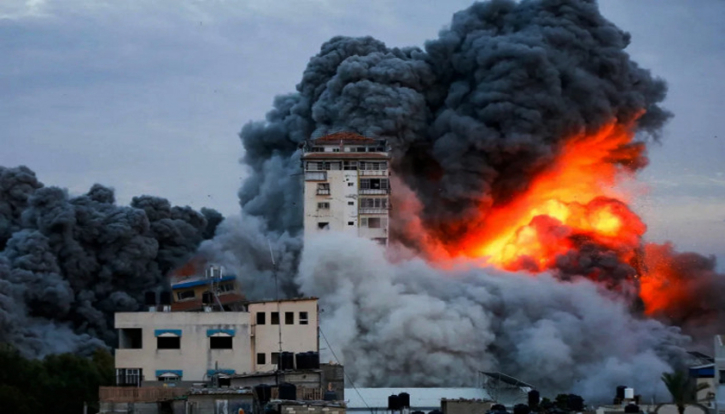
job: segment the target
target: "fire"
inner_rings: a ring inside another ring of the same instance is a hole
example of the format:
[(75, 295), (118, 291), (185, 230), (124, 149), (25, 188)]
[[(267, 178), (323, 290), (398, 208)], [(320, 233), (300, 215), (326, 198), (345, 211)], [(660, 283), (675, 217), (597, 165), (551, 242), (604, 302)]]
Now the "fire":
[(622, 261), (632, 261), (646, 227), (638, 217), (627, 206), (628, 195), (619, 189), (618, 184), (643, 164), (645, 146), (635, 141), (632, 125), (623, 125), (613, 122), (593, 134), (581, 134), (568, 139), (549, 167), (532, 181), (527, 191), (505, 205), (501, 205), (482, 213), (485, 217), (477, 231), (470, 232), (460, 245), (460, 254), (470, 257), (485, 259), (487, 263), (508, 270), (520, 270), (541, 271), (554, 266), (558, 256), (578, 247), (584, 241), (592, 242), (615, 251)]

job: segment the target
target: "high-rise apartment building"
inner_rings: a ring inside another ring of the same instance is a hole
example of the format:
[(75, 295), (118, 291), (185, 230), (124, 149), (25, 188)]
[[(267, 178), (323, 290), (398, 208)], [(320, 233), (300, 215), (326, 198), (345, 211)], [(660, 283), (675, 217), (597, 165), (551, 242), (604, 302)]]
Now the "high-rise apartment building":
[(304, 225), (305, 237), (324, 231), (339, 231), (371, 239), (384, 245), (388, 243), (389, 214), (390, 206), (390, 176), (388, 147), (385, 140), (374, 139), (347, 132), (339, 132), (307, 142), (302, 159), (304, 174)]

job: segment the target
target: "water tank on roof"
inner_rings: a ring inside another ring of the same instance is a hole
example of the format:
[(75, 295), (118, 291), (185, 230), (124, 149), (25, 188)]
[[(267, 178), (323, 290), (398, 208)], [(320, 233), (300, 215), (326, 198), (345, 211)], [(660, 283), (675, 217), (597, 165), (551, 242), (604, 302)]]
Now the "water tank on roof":
[(298, 353), (295, 355), (296, 365), (296, 366), (298, 370), (309, 369), (307, 357), (307, 353)]
[(522, 404), (518, 404), (514, 406), (513, 410), (513, 414), (530, 414), (531, 410), (528, 405)]
[(154, 306), (157, 304), (156, 299), (156, 292), (150, 291), (146, 291), (144, 297), (144, 302), (146, 306)]
[(426, 414), (422, 411), (414, 411), (410, 414)]
[(429, 414), (443, 414), (442, 411), (435, 409), (437, 410), (430, 411)]
[(624, 389), (624, 398), (627, 399), (634, 399), (634, 389), (629, 387)]
[(284, 383), (279, 385), (279, 399), (284, 400), (293, 400), (293, 401), (297, 399), (296, 390), (296, 385), (289, 383)]
[(624, 412), (628, 414), (635, 414), (640, 413), (640, 408), (635, 404), (629, 404), (624, 408)]
[(281, 352), (279, 356), (279, 360), (278, 367), (279, 370), (294, 370), (294, 354), (291, 352)]
[(327, 392), (326, 390), (323, 397), (324, 401), (337, 401), (337, 393), (334, 391), (332, 391), (328, 390)]
[(266, 384), (261, 384), (254, 387), (254, 393), (256, 398), (259, 402), (262, 405), (266, 404), (271, 398), (271, 387)]
[(624, 386), (617, 386), (616, 389), (616, 398), (620, 400), (620, 401), (624, 399), (624, 390), (628, 387)]
[(319, 357), (319, 353), (317, 352), (308, 352), (308, 360), (310, 367), (310, 369), (319, 369), (320, 367)]
[(398, 411), (401, 410), (400, 400), (398, 395), (390, 395), (388, 398), (388, 410), (394, 411)]
[(160, 293), (159, 300), (159, 304), (162, 305), (171, 305), (171, 292), (167, 291), (164, 291)]
[(400, 405), (403, 408), (410, 408), (410, 395), (407, 393), (403, 392), (398, 395), (399, 399)]
[(490, 410), (491, 413), (505, 413), (508, 411), (507, 410), (505, 406), (501, 404), (496, 404), (492, 406)]
[(528, 392), (528, 405), (530, 409), (535, 409), (538, 407), (540, 400), (540, 395), (538, 391), (536, 390), (532, 390)]

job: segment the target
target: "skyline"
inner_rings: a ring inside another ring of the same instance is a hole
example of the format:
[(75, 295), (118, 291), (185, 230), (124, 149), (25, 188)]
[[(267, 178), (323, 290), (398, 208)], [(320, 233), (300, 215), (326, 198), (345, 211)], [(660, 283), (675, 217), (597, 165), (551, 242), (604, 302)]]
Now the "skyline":
[[(0, 33), (11, 41), (0, 45), (10, 64), (2, 68), (0, 121), (4, 126), (0, 166), (28, 165), (43, 183), (67, 188), (71, 194), (82, 194), (96, 182), (116, 188), (118, 204), (128, 204), (132, 196), (147, 194), (168, 198), (173, 204), (215, 208), (227, 216), (239, 211), (236, 193), (246, 173), (238, 161), (243, 152), (237, 134), (246, 122), (263, 118), (276, 95), (292, 92), (309, 58), (318, 52), (320, 45), (334, 35), (373, 36), (392, 46), (421, 46), (449, 22), (451, 14), (472, 4), (466, 1), (411, 6), (413, 2), (311, 1), (294, 8), (291, 2), (185, 2), (174, 8), (171, 2), (128, 3), (28, 1), (0, 4)], [(725, 153), (724, 134), (717, 133), (725, 103), (725, 88), (717, 77), (725, 67), (725, 40), (719, 37), (719, 23), (725, 15), (725, 2), (702, 2), (696, 9), (677, 2), (646, 2), (606, 1), (599, 6), (606, 17), (633, 35), (629, 51), (638, 64), (669, 82), (669, 94), (663, 105), (676, 115), (663, 129), (661, 144), (650, 145), (650, 165), (639, 178), (650, 189), (633, 204), (649, 227), (647, 238), (654, 241), (672, 240), (680, 249), (718, 255), (723, 269), (725, 242), (720, 235), (725, 227), (725, 173), (720, 159)]]

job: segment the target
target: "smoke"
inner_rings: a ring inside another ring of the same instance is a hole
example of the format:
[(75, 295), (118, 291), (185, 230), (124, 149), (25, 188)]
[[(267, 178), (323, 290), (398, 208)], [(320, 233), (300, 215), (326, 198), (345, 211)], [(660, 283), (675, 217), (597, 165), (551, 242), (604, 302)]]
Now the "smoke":
[(0, 167), (0, 341), (12, 344), (26, 356), (37, 357), (56, 352), (84, 352), (114, 342), (113, 313), (119, 311), (134, 311), (140, 308), (144, 291), (164, 288), (166, 274), (193, 254), (205, 236), (213, 235), (221, 216), (213, 210), (206, 210), (201, 214), (187, 207), (172, 207), (167, 200), (149, 196), (135, 197), (130, 207), (116, 206), (113, 189), (96, 184), (85, 194), (72, 198), (65, 190), (55, 187), (44, 187), (29, 168), (23, 166), (14, 168)]
[[(498, 369), (552, 391), (574, 391), (595, 399), (608, 398), (614, 385), (635, 385), (647, 396), (663, 392), (658, 376), (676, 361), (686, 340), (678, 330), (629, 312), (638, 262), (623, 262), (617, 248), (586, 239), (577, 240), (576, 250), (558, 258), (554, 274), (533, 277), (468, 268), (455, 271), (435, 270), (416, 257), (446, 254), (470, 232), (480, 228), (487, 212), (506, 203), (529, 187), (533, 179), (548, 167), (571, 138), (596, 132), (608, 125), (635, 129), (637, 142), (617, 145), (607, 160), (618, 168), (634, 171), (647, 165), (645, 141), (658, 138), (660, 128), (672, 115), (659, 106), (666, 96), (666, 84), (632, 61), (625, 50), (631, 37), (601, 16), (595, 1), (553, 0), (496, 0), (478, 3), (455, 14), (449, 26), (422, 48), (391, 48), (371, 37), (335, 37), (322, 45), (319, 53), (311, 58), (294, 93), (277, 97), (265, 120), (247, 123), (240, 134), (248, 177), (239, 192), (242, 217), (222, 223), (215, 239), (202, 244), (204, 255), (238, 270), (246, 294), (252, 299), (271, 298), (280, 286), (286, 294), (319, 295), (323, 307), (322, 326), (333, 348), (340, 351), (357, 385), (472, 385), (477, 369)], [(394, 182), (391, 239), (397, 251), (393, 265), (369, 242), (331, 236), (306, 245), (302, 256), (302, 210), (301, 145), (307, 141), (340, 130), (388, 140), (392, 147)], [(597, 284), (577, 276), (597, 274), (607, 283)], [(632, 216), (627, 207), (609, 199), (610, 206)]]
[(624, 301), (602, 291), (602, 287), (587, 280), (563, 283), (548, 275), (536, 277), (463, 266), (459, 269), (445, 272), (432, 268), (420, 259), (404, 260), (392, 265), (385, 257), (383, 250), (373, 242), (339, 234), (310, 239), (305, 246), (297, 280), (303, 292), (320, 297), (322, 331), (357, 386), (470, 386), (476, 383), (477, 371), (502, 371), (534, 385), (547, 394), (568, 391), (582, 394), (591, 402), (602, 402), (612, 398), (612, 389), (621, 384), (633, 385), (645, 398), (667, 395), (659, 378), (681, 354), (685, 339), (678, 331), (653, 320), (632, 318)]

